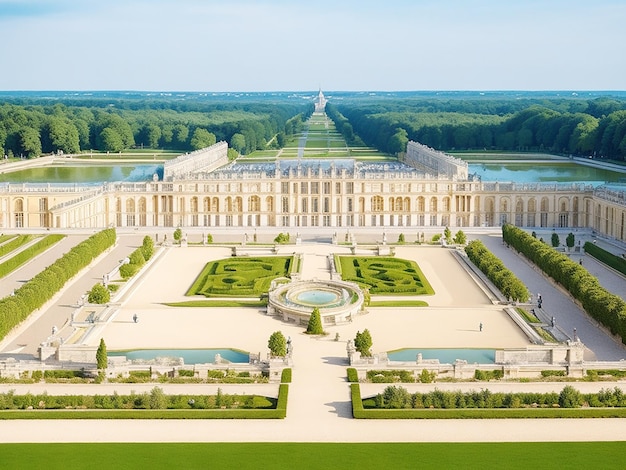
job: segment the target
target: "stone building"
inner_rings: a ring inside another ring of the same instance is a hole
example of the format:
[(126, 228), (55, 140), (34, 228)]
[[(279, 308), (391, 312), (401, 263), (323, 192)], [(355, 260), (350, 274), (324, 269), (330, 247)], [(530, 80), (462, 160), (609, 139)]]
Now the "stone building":
[(358, 228), (363, 227), (411, 227), (416, 229), (448, 226), (452, 228), (499, 226), (506, 222), (528, 228), (590, 228), (606, 236), (626, 242), (626, 190), (605, 186), (596, 188), (580, 183), (512, 183), (484, 182), (468, 173), (466, 162), (416, 143), (409, 143), (406, 154), (398, 162), (372, 162), (349, 159), (299, 159), (268, 162), (227, 162), (227, 144), (222, 142), (202, 150), (181, 156), (165, 164), (163, 179), (136, 183), (116, 182), (99, 185), (12, 183), (0, 184), (0, 228), (51, 228), (58, 229), (118, 227), (273, 227), (280, 229), (296, 229), (300, 227)]

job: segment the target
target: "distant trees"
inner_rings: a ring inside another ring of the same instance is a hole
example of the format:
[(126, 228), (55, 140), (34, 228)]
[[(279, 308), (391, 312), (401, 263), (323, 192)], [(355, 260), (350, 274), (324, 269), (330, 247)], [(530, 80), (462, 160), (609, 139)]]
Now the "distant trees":
[[(187, 151), (211, 145), (212, 140), (229, 142), (239, 153), (246, 154), (266, 147), (269, 141), (273, 147), (282, 147), (289, 136), (297, 134), (313, 111), (313, 103), (234, 101), (183, 102), (165, 99), (110, 99), (6, 99), (0, 105), (0, 150), (11, 156), (35, 157), (43, 153), (59, 152), (72, 153), (88, 149), (115, 152), (137, 146)], [(407, 140), (414, 140), (439, 150), (486, 149), (553, 152), (564, 154), (601, 156), (621, 160), (626, 159), (626, 100), (607, 98), (591, 99), (483, 99), (479, 100), (401, 99), (371, 98), (327, 103), (326, 112), (347, 142), (363, 142), (391, 155), (405, 151)]]
[(525, 100), (518, 102), (511, 100), (487, 100), (481, 101), (461, 100), (453, 101), (418, 99), (398, 101), (381, 99), (362, 103), (356, 102), (341, 103), (335, 110), (331, 104), (326, 106), (351, 124), (354, 132), (366, 143), (388, 153), (398, 153), (406, 144), (406, 140), (414, 140), (439, 150), (490, 149), (528, 151), (542, 151), (565, 154), (602, 156), (622, 160), (626, 158), (626, 103), (622, 100)]
[(201, 128), (196, 128), (194, 131), (190, 141), (191, 149), (195, 150), (208, 147), (216, 143), (216, 136), (205, 129)]
[(238, 152), (246, 154), (258, 149), (264, 149), (271, 139), (273, 146), (284, 146), (285, 136), (300, 131), (303, 122), (312, 112), (312, 104), (246, 102), (242, 103), (181, 103), (169, 100), (156, 101), (150, 100), (66, 100), (65, 104), (40, 98), (35, 106), (30, 105), (31, 100), (23, 98), (13, 104), (8, 102), (0, 103), (0, 153), (11, 156), (31, 158), (39, 156), (43, 153), (76, 153), (82, 150), (95, 150), (109, 152), (117, 152), (135, 147), (172, 149), (181, 151), (194, 150), (212, 145), (217, 141), (231, 141), (236, 134), (235, 143)]

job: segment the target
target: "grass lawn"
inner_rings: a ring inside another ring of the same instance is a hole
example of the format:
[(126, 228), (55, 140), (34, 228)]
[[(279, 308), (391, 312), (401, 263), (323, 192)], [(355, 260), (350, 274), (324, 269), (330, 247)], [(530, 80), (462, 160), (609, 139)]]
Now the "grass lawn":
[[(264, 443), (137, 443), (31, 444), (0, 444), (3, 468), (54, 469), (135, 469), (139, 468), (168, 469), (180, 468), (189, 469), (290, 469), (297, 468), (306, 469), (353, 468), (361, 470), (386, 468), (397, 470), (418, 468), (423, 469), (566, 469), (571, 470), (599, 468), (606, 469), (624, 469), (622, 455), (625, 444), (621, 442), (535, 442), (531, 443)], [(97, 435), (97, 427), (92, 432)]]

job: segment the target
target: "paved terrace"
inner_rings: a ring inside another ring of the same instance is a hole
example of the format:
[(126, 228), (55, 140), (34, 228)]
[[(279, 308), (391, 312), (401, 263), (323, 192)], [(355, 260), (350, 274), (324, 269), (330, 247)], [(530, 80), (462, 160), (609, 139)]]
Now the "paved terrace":
[[(211, 247), (168, 248), (138, 281), (135, 290), (124, 299), (119, 314), (101, 331), (109, 349), (160, 347), (234, 347), (263, 354), (267, 349), (267, 339), (273, 331), (280, 330), (292, 339), (294, 350), (293, 382), (290, 389), (287, 419), (278, 421), (185, 421), (176, 423), (175, 433), (169, 421), (0, 421), (0, 432), (5, 442), (394, 442), (563, 441), (615, 440), (616, 436), (626, 436), (626, 420), (486, 420), (476, 421), (418, 420), (368, 421), (351, 419), (348, 385), (346, 381), (346, 340), (367, 327), (373, 335), (374, 353), (404, 347), (519, 347), (529, 343), (501, 310), (491, 304), (465, 271), (461, 269), (447, 248), (407, 246), (397, 248), (397, 257), (416, 259), (437, 294), (423, 298), (431, 305), (427, 308), (372, 309), (349, 324), (329, 328), (328, 337), (314, 338), (303, 335), (303, 329), (268, 316), (258, 309), (191, 309), (164, 307), (161, 302), (184, 300), (184, 293), (206, 261), (230, 256), (230, 249)], [(600, 359), (626, 358), (626, 350), (608, 337), (583, 315), (564, 293), (548, 284), (544, 278), (502, 245), (499, 236), (481, 235), (492, 250), (524, 280), (532, 291), (539, 289), (545, 300), (545, 309), (555, 313), (565, 329), (569, 328), (567, 321), (575, 322), (581, 338)], [(69, 306), (121, 259), (141, 243), (141, 236), (123, 234), (116, 248), (94, 264), (62, 294), (24, 331), (4, 343), (2, 353), (17, 348), (29, 352), (49, 334), (50, 328), (69, 314)], [(330, 251), (348, 248), (307, 242), (324, 234), (302, 231), (304, 244), (281, 247), (283, 253), (304, 252), (303, 277), (323, 277), (325, 257)], [(74, 393), (81, 388), (67, 385), (37, 384), (51, 393)], [(236, 238), (238, 234), (224, 231), (213, 235), (215, 240)], [(367, 232), (357, 235), (357, 240), (368, 241), (380, 236), (375, 232)], [(506, 384), (516, 391), (545, 384)], [(108, 391), (127, 389), (124, 384), (103, 385)], [(0, 392), (15, 388), (15, 384), (0, 385)], [(141, 316), (138, 324), (131, 321), (134, 312)], [(485, 325), (484, 332), (477, 331), (480, 321)], [(366, 393), (377, 393), (368, 384)], [(339, 333), (340, 341), (334, 341), (335, 333)], [(141, 390), (135, 383), (132, 390)]]

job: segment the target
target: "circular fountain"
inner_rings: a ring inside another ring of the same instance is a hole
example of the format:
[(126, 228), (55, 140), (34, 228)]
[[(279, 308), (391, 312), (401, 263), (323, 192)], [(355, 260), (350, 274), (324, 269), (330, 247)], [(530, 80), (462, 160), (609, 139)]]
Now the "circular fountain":
[(337, 280), (328, 281), (310, 280), (308, 281), (298, 281), (278, 286), (269, 293), (268, 308), (268, 313), (282, 316), (285, 321), (307, 324), (314, 308), (319, 308), (323, 324), (333, 324), (351, 321), (352, 317), (362, 308), (364, 298), (362, 292), (356, 284)]

